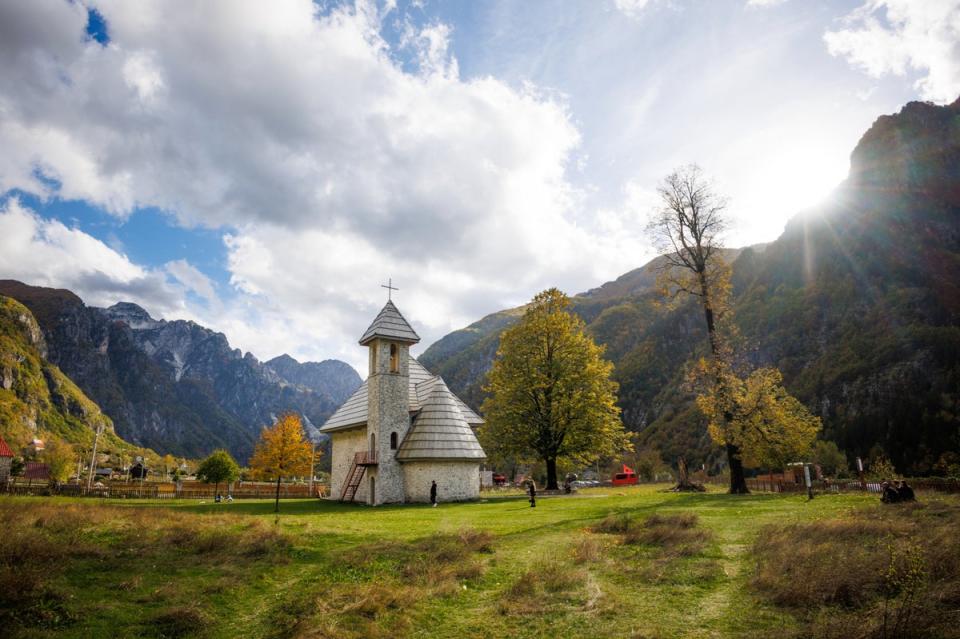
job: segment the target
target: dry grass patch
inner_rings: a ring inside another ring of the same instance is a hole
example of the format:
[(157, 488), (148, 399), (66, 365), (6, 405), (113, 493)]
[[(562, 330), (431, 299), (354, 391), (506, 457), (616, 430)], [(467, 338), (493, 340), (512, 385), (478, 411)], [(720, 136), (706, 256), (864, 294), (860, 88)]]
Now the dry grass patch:
[(202, 636), (210, 625), (210, 620), (207, 614), (195, 608), (189, 607), (176, 607), (167, 609), (151, 618), (145, 625), (143, 635), (160, 639), (184, 639)]
[(459, 581), (478, 579), (484, 572), (484, 563), (476, 558), (476, 554), (492, 554), (493, 535), (487, 532), (467, 529), (455, 534), (439, 534), (412, 542), (388, 542), (361, 546), (344, 553), (343, 561), (375, 573), (384, 568), (391, 568), (408, 583), (431, 588), (437, 594), (448, 594), (455, 590)]
[[(172, 588), (168, 598), (164, 592), (129, 594), (140, 589), (143, 579), (138, 575), (146, 564), (163, 563), (166, 567), (208, 565), (215, 569), (227, 560), (233, 565), (267, 558), (274, 563), (287, 560), (291, 544), (283, 534), (256, 521), (245, 525), (243, 518), (229, 515), (205, 516), (157, 508), (112, 507), (94, 503), (68, 504), (53, 502), (19, 503), (12, 500), (0, 500), (0, 521), (4, 521), (4, 533), (0, 537), (0, 625), (15, 634), (38, 628), (59, 628), (78, 621), (86, 610), (72, 607), (65, 575), (80, 562), (96, 559), (84, 564), (84, 570), (107, 581), (125, 575), (120, 592), (136, 601), (138, 596), (151, 602), (162, 596), (173, 601), (182, 596), (180, 589)], [(197, 618), (203, 611), (191, 608), (195, 614), (183, 612), (184, 619)], [(162, 636), (177, 636), (175, 627)]]
[(709, 532), (697, 527), (698, 520), (696, 515), (688, 514), (662, 516), (654, 515), (645, 520), (642, 525), (633, 527), (624, 533), (623, 540), (625, 544), (639, 544), (657, 547), (662, 557), (665, 555), (685, 557), (701, 554), (711, 536)]
[(881, 638), (960, 637), (960, 507), (937, 503), (930, 505), (893, 505), (860, 512), (851, 517), (810, 523), (770, 527), (760, 534), (753, 550), (758, 562), (752, 585), (760, 597), (792, 611), (804, 624), (803, 634), (827, 638)]
[(611, 514), (592, 528), (595, 532), (619, 535), (623, 543), (629, 545), (641, 545), (655, 547), (661, 556), (669, 556), (686, 557), (700, 554), (711, 537), (709, 532), (698, 527), (698, 519), (695, 514), (683, 513), (667, 515), (653, 515), (641, 521), (636, 520), (625, 514)]
[(322, 595), (296, 599), (275, 610), (270, 619), (271, 639), (359, 639), (400, 638), (408, 636), (411, 626), (411, 614), (423, 592), (416, 587), (392, 583), (368, 583), (366, 584), (339, 585), (325, 591)]
[(411, 629), (411, 616), (426, 598), (450, 596), (461, 591), (464, 582), (479, 579), (485, 570), (485, 564), (477, 555), (492, 554), (493, 534), (465, 528), (456, 534), (439, 534), (411, 542), (391, 541), (360, 546), (340, 554), (336, 563), (351, 566), (366, 574), (371, 581), (349, 584), (340, 584), (324, 587), (322, 594), (294, 595), (271, 611), (269, 622), (272, 639), (301, 639), (405, 637)]
[(572, 557), (575, 564), (594, 563), (602, 560), (602, 545), (600, 541), (591, 536), (585, 536), (577, 539), (574, 543), (572, 549)]
[(585, 586), (588, 579), (588, 572), (556, 561), (545, 561), (537, 564), (520, 575), (518, 579), (503, 592), (498, 607), (499, 612), (504, 615), (524, 615), (541, 613), (566, 608), (582, 608), (589, 602)]

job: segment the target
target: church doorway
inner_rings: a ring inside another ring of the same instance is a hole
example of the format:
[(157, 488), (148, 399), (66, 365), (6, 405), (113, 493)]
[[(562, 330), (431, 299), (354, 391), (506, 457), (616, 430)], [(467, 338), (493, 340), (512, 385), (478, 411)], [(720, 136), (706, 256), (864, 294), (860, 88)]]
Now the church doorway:
[(370, 505), (375, 505), (376, 501), (375, 500), (375, 478), (371, 476), (369, 479), (369, 501)]

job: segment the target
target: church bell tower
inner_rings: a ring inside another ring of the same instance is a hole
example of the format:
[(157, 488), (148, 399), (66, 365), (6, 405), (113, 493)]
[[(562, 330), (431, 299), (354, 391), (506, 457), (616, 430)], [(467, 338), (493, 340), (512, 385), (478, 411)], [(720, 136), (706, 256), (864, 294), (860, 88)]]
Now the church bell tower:
[(404, 502), (403, 472), (396, 458), (396, 453), (410, 426), (409, 371), (409, 347), (419, 342), (419, 337), (404, 318), (392, 301), (386, 304), (358, 342), (369, 349), (367, 442), (369, 455), (376, 457), (376, 464), (369, 466), (368, 483), (368, 494), (371, 505)]

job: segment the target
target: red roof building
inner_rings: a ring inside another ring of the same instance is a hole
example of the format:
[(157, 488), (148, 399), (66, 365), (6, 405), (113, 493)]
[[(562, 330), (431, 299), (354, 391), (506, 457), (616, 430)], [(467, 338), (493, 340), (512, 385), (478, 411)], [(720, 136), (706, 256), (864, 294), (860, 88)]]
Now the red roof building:
[(14, 457), (14, 453), (2, 437), (0, 437), (0, 457), (7, 457), (11, 458)]

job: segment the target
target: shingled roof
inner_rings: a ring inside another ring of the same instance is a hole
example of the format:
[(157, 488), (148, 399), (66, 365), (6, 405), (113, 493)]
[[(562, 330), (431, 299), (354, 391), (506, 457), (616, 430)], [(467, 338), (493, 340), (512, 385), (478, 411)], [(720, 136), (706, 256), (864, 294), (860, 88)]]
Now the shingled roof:
[[(367, 421), (368, 401), (367, 380), (354, 393), (324, 424), (320, 429), (321, 432), (330, 432), (365, 425)], [(411, 414), (419, 411), (437, 382), (443, 383), (441, 377), (433, 375), (411, 356), (409, 360), (409, 407)], [(469, 425), (474, 426), (482, 424), (484, 420), (458, 398), (450, 392), (456, 403), (462, 416)]]
[(362, 345), (366, 345), (375, 338), (384, 338), (411, 343), (416, 343), (420, 341), (419, 337), (392, 302), (388, 301), (358, 342)]
[(426, 460), (484, 460), (486, 456), (475, 435), (460, 410), (458, 401), (443, 381), (437, 376), (432, 384), (430, 392), (396, 454), (397, 461)]

